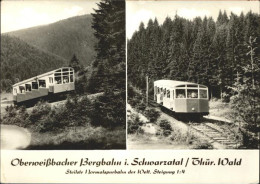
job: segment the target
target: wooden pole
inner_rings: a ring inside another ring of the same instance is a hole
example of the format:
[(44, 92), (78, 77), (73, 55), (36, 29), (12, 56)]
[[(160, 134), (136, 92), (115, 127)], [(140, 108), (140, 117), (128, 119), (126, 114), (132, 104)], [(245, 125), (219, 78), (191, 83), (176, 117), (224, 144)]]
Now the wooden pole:
[(149, 92), (148, 94), (149, 88), (149, 79), (147, 74), (146, 79), (146, 106), (148, 106), (148, 101), (149, 97), (148, 99)]

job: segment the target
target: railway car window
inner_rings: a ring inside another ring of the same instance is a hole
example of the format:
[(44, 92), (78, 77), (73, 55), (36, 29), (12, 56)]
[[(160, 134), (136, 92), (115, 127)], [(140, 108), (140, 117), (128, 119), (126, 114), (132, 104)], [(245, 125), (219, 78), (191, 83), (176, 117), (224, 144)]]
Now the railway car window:
[(170, 90), (167, 90), (167, 98), (170, 98)]
[(176, 89), (176, 98), (186, 98), (186, 94), (185, 89)]
[(69, 71), (69, 69), (67, 68), (63, 68), (62, 71)]
[(206, 86), (200, 85), (198, 86), (201, 88), (208, 88)]
[(207, 90), (200, 89), (199, 91), (200, 93), (200, 98), (207, 98)]
[(166, 97), (166, 87), (163, 91), (164, 97)]
[(187, 89), (187, 98), (198, 98), (198, 90), (196, 89)]
[(32, 84), (25, 84), (25, 90), (27, 91), (31, 91), (32, 90), (31, 85)]
[(180, 86), (175, 86), (178, 87), (185, 87), (185, 85), (178, 85)]
[(70, 82), (73, 82), (73, 75), (70, 75)]
[(63, 83), (69, 83), (69, 76), (63, 76)]
[(49, 77), (49, 83), (53, 83), (53, 77)]
[(44, 80), (39, 80), (39, 87), (44, 87), (45, 89), (46, 85), (46, 81)]
[(20, 93), (25, 93), (25, 87), (23, 86), (19, 86)]
[(61, 68), (60, 70), (56, 70), (55, 72), (61, 72)]
[(55, 84), (61, 84), (61, 76), (55, 76), (54, 81), (55, 79)]
[(32, 82), (32, 89), (38, 89), (38, 83), (36, 82)]
[(160, 88), (158, 86), (157, 88), (157, 94), (161, 93), (160, 92)]

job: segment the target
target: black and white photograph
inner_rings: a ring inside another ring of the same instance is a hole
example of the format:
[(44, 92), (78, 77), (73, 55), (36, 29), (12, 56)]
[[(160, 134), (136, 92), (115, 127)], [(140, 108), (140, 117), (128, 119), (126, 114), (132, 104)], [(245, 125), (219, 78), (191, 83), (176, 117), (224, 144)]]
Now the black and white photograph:
[(1, 4), (1, 150), (8, 150), (109, 150), (126, 149), (126, 65), (125, 48), (126, 44), (125, 37), (125, 1), (112, 1), (108, 0), (96, 1), (77, 0), (73, 1), (60, 0), (54, 1), (33, 1), (29, 0), (19, 1), (3, 0)]
[(0, 128), (0, 183), (187, 183), (259, 183), (260, 83), (260, 2), (253, 0), (186, 0), (182, 1), (176, 0), (1, 0), (1, 46), (0, 101), (1, 105)]
[(259, 1), (126, 1), (127, 67), (127, 134), (127, 147), (134, 150), (157, 149), (259, 149), (260, 111), (260, 75), (260, 47), (260, 30)]

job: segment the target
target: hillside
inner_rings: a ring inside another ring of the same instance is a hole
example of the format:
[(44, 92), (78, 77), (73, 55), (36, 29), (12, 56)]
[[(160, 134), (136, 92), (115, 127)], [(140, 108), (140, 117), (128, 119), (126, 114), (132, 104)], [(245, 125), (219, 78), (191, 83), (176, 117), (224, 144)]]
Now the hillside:
[(5, 33), (17, 37), (34, 46), (62, 57), (69, 61), (72, 57), (75, 53), (77, 57), (84, 66), (89, 66), (95, 57), (96, 53), (94, 47), (97, 41), (94, 35), (94, 31), (91, 26), (92, 24), (92, 19), (91, 15), (83, 15), (62, 20), (52, 24), (25, 29), (7, 33)]
[(54, 69), (62, 66), (66, 66), (68, 62), (63, 58), (48, 52), (43, 51), (25, 42), (18, 38), (6, 35), (1, 35), (1, 79), (2, 89), (5, 89), (12, 84), (20, 80), (20, 81), (34, 76)]

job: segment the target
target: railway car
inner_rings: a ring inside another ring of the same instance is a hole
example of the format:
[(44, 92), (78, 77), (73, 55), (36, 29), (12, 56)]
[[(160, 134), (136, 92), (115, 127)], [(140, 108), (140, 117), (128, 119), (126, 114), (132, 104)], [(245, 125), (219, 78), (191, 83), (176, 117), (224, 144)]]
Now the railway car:
[(61, 94), (67, 93), (75, 90), (75, 84), (74, 69), (70, 67), (63, 67), (52, 71), (39, 75), (23, 81), (17, 83), (13, 85), (13, 99), (14, 103), (19, 105), (20, 104), (24, 105), (31, 104), (35, 102), (39, 101), (39, 99), (53, 99), (57, 97), (60, 97)]
[(184, 114), (187, 115), (193, 115), (197, 117), (200, 117), (204, 115), (208, 115), (209, 113), (208, 90), (208, 88), (204, 85), (188, 82), (169, 80), (156, 80), (158, 81), (154, 81), (154, 100), (159, 104), (178, 115)]

